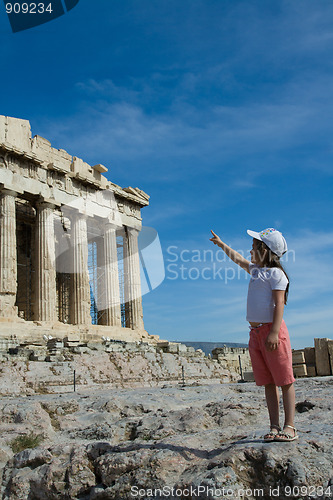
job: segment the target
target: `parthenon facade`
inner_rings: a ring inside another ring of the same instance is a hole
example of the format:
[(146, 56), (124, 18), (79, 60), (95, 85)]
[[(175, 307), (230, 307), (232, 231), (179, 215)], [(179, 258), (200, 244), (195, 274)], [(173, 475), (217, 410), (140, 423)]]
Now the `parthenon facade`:
[(144, 332), (142, 308), (138, 236), (142, 227), (141, 208), (149, 204), (149, 196), (138, 188), (122, 188), (111, 182), (103, 175), (108, 169), (100, 164), (92, 166), (60, 149), (53, 148), (49, 141), (39, 136), (31, 137), (30, 123), (26, 120), (0, 116), (0, 319), (1, 325), (7, 322), (16, 323), (32, 322), (39, 325), (53, 324), (89, 327), (99, 325), (118, 332), (123, 328)]

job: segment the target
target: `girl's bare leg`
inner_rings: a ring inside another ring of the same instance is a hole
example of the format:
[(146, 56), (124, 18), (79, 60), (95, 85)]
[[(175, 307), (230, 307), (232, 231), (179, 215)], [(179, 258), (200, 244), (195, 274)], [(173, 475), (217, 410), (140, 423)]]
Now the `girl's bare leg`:
[(270, 421), (271, 426), (279, 426), (279, 392), (277, 386), (274, 384), (269, 384), (265, 386), (265, 393), (266, 401), (268, 409)]
[[(294, 426), (295, 408), (295, 391), (293, 383), (288, 385), (282, 386), (283, 405), (284, 407), (285, 416), (285, 420), (284, 424), (285, 426), (287, 425)], [(290, 433), (289, 429), (288, 432)]]

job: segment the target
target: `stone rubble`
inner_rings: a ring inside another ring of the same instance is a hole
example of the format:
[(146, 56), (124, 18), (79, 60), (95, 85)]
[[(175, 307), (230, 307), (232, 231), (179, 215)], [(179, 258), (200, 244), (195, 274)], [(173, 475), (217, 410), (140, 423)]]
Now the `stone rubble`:
[(303, 349), (293, 350), (292, 355), (294, 375), (297, 377), (312, 376), (325, 376), (333, 374), (333, 340), (326, 338), (314, 338), (314, 347), (307, 347)]

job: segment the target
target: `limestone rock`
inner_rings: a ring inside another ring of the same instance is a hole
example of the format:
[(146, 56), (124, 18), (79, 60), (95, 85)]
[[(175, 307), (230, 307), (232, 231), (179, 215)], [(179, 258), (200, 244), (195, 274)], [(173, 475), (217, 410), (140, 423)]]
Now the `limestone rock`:
[[(0, 448), (5, 452), (0, 455), (3, 467), (1, 495), (4, 500), (103, 499), (133, 499), (137, 488), (141, 491), (140, 498), (152, 498), (154, 490), (164, 489), (173, 498), (185, 497), (200, 498), (224, 498), (243, 498), (249, 500), (279, 498), (326, 499), (333, 498), (333, 457), (331, 411), (331, 392), (333, 376), (320, 379), (301, 379), (296, 381), (296, 423), (300, 440), (292, 443), (263, 443), (262, 435), (268, 430), (267, 411), (265, 407), (263, 390), (252, 383), (176, 387), (165, 385), (161, 388), (120, 389), (92, 391), (88, 390), (78, 393), (48, 394), (23, 398), (3, 398), (0, 402)], [(35, 428), (44, 434), (44, 441), (38, 448), (24, 450), (14, 456), (8, 447), (9, 437), (22, 434), (24, 428), (32, 429), (37, 414), (43, 415), (46, 423)], [(307, 494), (289, 496), (292, 491), (313, 492), (312, 496)]]

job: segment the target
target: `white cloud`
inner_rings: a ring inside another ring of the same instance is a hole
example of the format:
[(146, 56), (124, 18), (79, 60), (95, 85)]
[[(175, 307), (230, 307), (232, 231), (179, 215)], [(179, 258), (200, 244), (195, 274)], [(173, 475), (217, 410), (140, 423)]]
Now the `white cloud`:
[[(207, 103), (186, 102), (188, 84), (183, 84), (187, 76), (190, 81), (203, 78), (203, 76), (183, 75), (183, 80), (170, 90), (171, 100), (167, 105), (157, 101), (153, 108), (149, 100), (156, 90), (154, 86), (157, 80), (150, 75), (144, 83), (135, 83), (133, 88), (117, 86), (110, 80), (81, 82), (76, 85), (84, 95), (79, 113), (64, 118), (52, 124), (45, 122), (41, 126), (43, 135), (49, 138), (60, 147), (66, 147), (71, 154), (90, 158), (94, 161), (110, 161), (116, 166), (126, 164), (131, 171), (139, 164), (144, 164), (146, 172), (155, 175), (157, 179), (185, 179), (188, 175), (195, 176), (204, 168), (208, 175), (231, 161), (239, 165), (229, 186), (238, 189), (255, 187), (258, 178), (278, 166), (280, 172), (289, 167), (280, 163), (278, 153), (300, 146), (313, 136), (313, 122), (320, 123), (321, 142), (327, 136), (328, 125), (331, 121), (333, 101), (317, 102), (316, 94), (321, 95), (331, 80), (314, 82), (293, 81), (281, 87), (277, 94), (267, 96), (267, 102), (244, 103), (238, 106)], [(309, 159), (308, 168), (319, 168), (327, 172), (326, 161), (314, 163)], [(306, 168), (308, 160), (304, 159), (302, 167)], [(267, 166), (267, 154), (271, 159)], [(243, 172), (243, 178), (239, 178), (239, 172)], [(251, 177), (246, 171), (251, 168)], [(93, 103), (89, 102), (93, 93)], [(265, 160), (254, 159), (258, 156)]]

